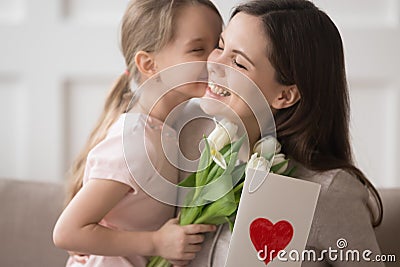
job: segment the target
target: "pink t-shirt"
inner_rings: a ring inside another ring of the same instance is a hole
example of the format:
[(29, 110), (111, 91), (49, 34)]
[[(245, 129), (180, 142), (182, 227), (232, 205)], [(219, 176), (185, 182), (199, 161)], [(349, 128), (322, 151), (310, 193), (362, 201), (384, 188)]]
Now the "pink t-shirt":
[[(177, 136), (175, 131), (167, 125), (158, 120), (139, 113), (128, 113), (122, 115), (110, 128), (106, 138), (93, 148), (88, 155), (84, 178), (84, 184), (91, 179), (105, 179), (117, 181), (132, 187), (131, 191), (104, 217), (100, 224), (109, 228), (128, 231), (153, 231), (159, 229), (166, 221), (174, 216), (175, 207), (161, 202), (153, 198), (144, 192), (141, 187), (142, 181), (149, 181), (160, 178), (157, 173), (172, 183), (178, 183), (178, 170), (169, 163), (162, 152), (167, 147), (169, 157), (174, 155), (173, 149), (177, 149)], [(115, 257), (91, 255), (85, 265), (75, 262), (71, 256), (66, 266), (99, 266), (142, 267), (146, 266), (147, 258), (139, 255), (132, 255), (128, 257)]]

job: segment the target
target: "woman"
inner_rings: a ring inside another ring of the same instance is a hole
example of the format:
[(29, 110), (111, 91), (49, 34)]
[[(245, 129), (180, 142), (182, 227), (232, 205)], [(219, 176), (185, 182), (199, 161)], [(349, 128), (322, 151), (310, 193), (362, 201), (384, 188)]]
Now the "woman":
[[(221, 36), (219, 45), (209, 56), (209, 61), (223, 64), (238, 70), (252, 80), (259, 88), (268, 102), (275, 118), (277, 136), (282, 145), (283, 152), (290, 157), (292, 162), (298, 166), (296, 177), (321, 184), (321, 190), (306, 248), (315, 250), (317, 255), (327, 248), (337, 249), (336, 245), (337, 239), (344, 238), (348, 241), (348, 249), (368, 250), (372, 251), (372, 256), (381, 253), (372, 228), (380, 224), (382, 217), (382, 205), (378, 193), (361, 171), (354, 166), (349, 139), (349, 100), (346, 79), (342, 40), (336, 27), (329, 17), (310, 2), (303, 0), (256, 0), (240, 5), (234, 10), (230, 22)], [(254, 116), (236, 93), (224, 88), (219, 88), (212, 82), (220, 76), (219, 71), (211, 66), (210, 71), (210, 86), (205, 96), (226, 104), (239, 115), (249, 134), (250, 144), (254, 144), (260, 137), (260, 131)], [(191, 266), (224, 266), (230, 238), (229, 228), (225, 226), (214, 238), (209, 238), (205, 244), (202, 251), (191, 264)], [(383, 263), (359, 261), (333, 261), (326, 257), (320, 262), (303, 262), (303, 266), (383, 266)], [(208, 106), (204, 104), (203, 109), (207, 112)]]

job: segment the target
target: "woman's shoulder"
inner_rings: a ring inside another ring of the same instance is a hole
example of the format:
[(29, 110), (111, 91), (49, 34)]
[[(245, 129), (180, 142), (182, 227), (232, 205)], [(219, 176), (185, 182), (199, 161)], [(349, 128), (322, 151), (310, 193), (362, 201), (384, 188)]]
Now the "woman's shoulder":
[(342, 169), (336, 169), (323, 172), (315, 172), (304, 179), (321, 184), (321, 189), (317, 205), (315, 212), (309, 238), (307, 245), (318, 249), (325, 249), (330, 246), (335, 247), (336, 241), (345, 238), (349, 243), (349, 248), (365, 249), (369, 249), (375, 252), (379, 251), (372, 225), (372, 215), (369, 206), (369, 195), (367, 187), (354, 174)]
[[(369, 207), (369, 197), (368, 188), (360, 181), (358, 177), (346, 170), (340, 169), (335, 169), (327, 171), (321, 172), (316, 172), (312, 175), (303, 179), (317, 183), (321, 185), (317, 206), (315, 213), (315, 220), (318, 225), (325, 224), (333, 224), (339, 220), (343, 219), (348, 221), (348, 223), (354, 223), (354, 220), (362, 219), (360, 220), (367, 219), (367, 223), (371, 223)], [(352, 217), (356, 214), (361, 215), (362, 212), (362, 216), (358, 218)]]
[(358, 198), (367, 201), (368, 199), (368, 189), (361, 181), (357, 176), (344, 169), (333, 169), (328, 171), (318, 172), (312, 171), (308, 171), (305, 176), (303, 172), (303, 177), (299, 177), (302, 179), (317, 183), (321, 185), (320, 198), (333, 198), (335, 199), (340, 198), (342, 201), (349, 198)]

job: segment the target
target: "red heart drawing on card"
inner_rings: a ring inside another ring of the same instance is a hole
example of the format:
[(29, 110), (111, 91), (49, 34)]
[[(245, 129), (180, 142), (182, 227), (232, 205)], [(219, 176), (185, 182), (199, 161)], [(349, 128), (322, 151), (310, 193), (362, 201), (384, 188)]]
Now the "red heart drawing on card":
[(266, 218), (257, 218), (251, 222), (249, 230), (250, 230), (250, 237), (253, 244), (257, 252), (257, 255), (260, 260), (264, 260), (266, 266), (273, 258), (275, 258), (279, 251), (284, 249), (290, 242), (293, 236), (294, 231), (292, 225), (287, 221), (283, 220), (278, 222), (274, 224)]

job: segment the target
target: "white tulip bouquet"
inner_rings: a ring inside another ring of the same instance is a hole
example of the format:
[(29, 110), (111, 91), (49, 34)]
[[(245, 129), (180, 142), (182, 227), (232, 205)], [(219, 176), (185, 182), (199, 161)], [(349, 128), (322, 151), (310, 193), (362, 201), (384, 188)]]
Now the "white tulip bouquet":
[[(181, 209), (179, 220), (180, 225), (197, 224), (212, 224), (217, 225), (228, 223), (232, 232), (235, 216), (237, 211), (244, 182), (245, 170), (249, 168), (267, 171), (270, 165), (270, 171), (276, 173), (290, 176), (295, 169), (288, 170), (288, 160), (281, 152), (281, 146), (277, 140), (271, 136), (265, 137), (257, 142), (254, 147), (253, 154), (248, 163), (238, 163), (238, 153), (244, 140), (244, 136), (233, 142), (237, 132), (238, 127), (234, 124), (226, 120), (220, 122), (216, 122), (215, 128), (208, 138), (204, 137), (205, 147), (201, 155), (199, 162), (198, 171), (189, 176), (179, 184), (181, 186), (194, 188), (191, 194), (186, 195), (186, 207)], [(146, 267), (168, 267), (172, 265), (165, 259), (159, 256), (154, 256), (150, 260)], [(208, 185), (213, 185), (205, 188)]]

